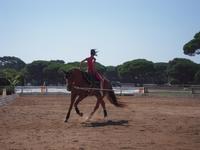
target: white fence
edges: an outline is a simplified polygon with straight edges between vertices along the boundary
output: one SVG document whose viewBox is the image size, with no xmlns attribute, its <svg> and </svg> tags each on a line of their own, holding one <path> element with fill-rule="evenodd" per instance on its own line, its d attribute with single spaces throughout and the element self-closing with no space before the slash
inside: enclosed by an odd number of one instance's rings
<svg viewBox="0 0 200 150">
<path fill-rule="evenodd" d="M 69 93 L 71 92 L 67 91 L 66 86 L 44 86 L 46 87 L 40 86 L 17 86 L 15 89 L 16 93 L 19 94 L 71 94 Z M 115 93 L 115 94 L 120 95 L 129 95 L 140 94 L 144 93 L 144 88 L 142 87 L 135 87 L 127 86 L 123 86 L 121 87 L 113 87 L 113 89 Z"/>
<path fill-rule="evenodd" d="M 175 96 L 191 96 L 197 95 L 195 96 L 200 96 L 200 88 L 199 86 L 189 87 L 173 87 L 167 86 L 169 87 L 150 86 L 143 88 L 145 87 L 134 87 L 133 85 L 129 84 L 124 84 L 120 87 L 113 87 L 113 89 L 116 95 L 144 95 L 142 94 L 148 95 Z M 17 86 L 15 89 L 16 94 L 29 95 L 67 95 L 71 93 L 68 90 L 67 92 L 66 86 L 48 86 L 44 87 L 40 86 Z M 5 96 L 5 90 L 2 95 L 1 97 L 3 97 L 4 94 Z"/>
<path fill-rule="evenodd" d="M 59 94 L 59 93 L 63 94 L 61 93 L 66 94 L 70 94 L 70 92 L 66 90 L 66 86 L 48 86 L 42 87 L 44 86 L 18 86 L 15 88 L 15 92 L 18 94 L 37 94 L 42 93 L 40 94 L 54 93 Z"/>
</svg>

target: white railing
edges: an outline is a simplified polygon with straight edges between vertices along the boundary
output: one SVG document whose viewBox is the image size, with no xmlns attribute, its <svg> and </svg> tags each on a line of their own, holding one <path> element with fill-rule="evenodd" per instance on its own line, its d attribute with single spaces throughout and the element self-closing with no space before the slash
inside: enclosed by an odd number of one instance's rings
<svg viewBox="0 0 200 150">
<path fill-rule="evenodd" d="M 55 93 L 57 94 L 61 93 L 62 94 L 70 94 L 70 92 L 66 90 L 66 86 L 44 86 L 46 87 L 42 86 L 16 86 L 15 91 L 18 94 L 40 94 L 38 93 L 45 94 Z"/>
<path fill-rule="evenodd" d="M 200 88 L 198 87 L 186 87 L 188 88 L 182 87 L 145 87 L 147 88 L 141 87 L 135 87 L 131 85 L 123 85 L 120 87 L 113 87 L 115 94 L 120 95 L 142 95 L 145 93 L 146 95 L 157 94 L 167 94 L 172 95 L 176 94 L 179 95 L 200 95 Z M 68 90 L 67 92 L 66 86 L 25 86 L 18 86 L 15 88 L 15 92 L 18 94 L 28 94 L 26 95 L 33 94 L 45 94 L 43 95 L 52 94 L 63 94 L 67 95 L 71 93 Z M 5 93 L 4 91 L 3 93 Z"/>
<path fill-rule="evenodd" d="M 70 92 L 66 90 L 66 86 L 44 86 L 46 87 L 42 86 L 17 86 L 15 89 L 16 93 L 19 94 L 70 94 Z M 113 87 L 113 89 L 115 93 L 115 94 L 122 95 L 132 95 L 142 93 L 144 93 L 144 88 L 138 87 L 123 86 L 121 87 Z"/>
</svg>

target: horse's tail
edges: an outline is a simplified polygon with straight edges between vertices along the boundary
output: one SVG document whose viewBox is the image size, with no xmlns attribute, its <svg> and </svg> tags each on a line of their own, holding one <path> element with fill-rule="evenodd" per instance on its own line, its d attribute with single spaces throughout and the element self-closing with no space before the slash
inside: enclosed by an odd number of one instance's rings
<svg viewBox="0 0 200 150">
<path fill-rule="evenodd" d="M 112 104 L 116 106 L 117 107 L 124 107 L 127 106 L 123 103 L 118 101 L 116 96 L 114 92 L 115 91 L 109 91 L 107 97 L 108 99 L 111 103 Z"/>
<path fill-rule="evenodd" d="M 118 101 L 116 96 L 113 90 L 112 91 L 112 86 L 110 82 L 109 83 L 108 79 L 106 84 L 108 85 L 106 85 L 108 89 L 110 89 L 107 93 L 107 97 L 108 99 L 111 103 L 112 104 L 116 106 L 117 107 L 123 107 L 127 106 L 123 103 Z"/>
</svg>

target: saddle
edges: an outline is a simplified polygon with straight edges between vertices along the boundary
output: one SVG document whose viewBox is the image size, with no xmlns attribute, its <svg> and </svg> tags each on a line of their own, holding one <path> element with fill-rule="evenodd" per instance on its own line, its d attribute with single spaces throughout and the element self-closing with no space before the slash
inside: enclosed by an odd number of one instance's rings
<svg viewBox="0 0 200 150">
<path fill-rule="evenodd" d="M 82 74 L 84 79 L 90 84 L 90 87 L 96 88 L 100 88 L 100 81 L 93 75 L 87 72 L 81 71 Z"/>
</svg>

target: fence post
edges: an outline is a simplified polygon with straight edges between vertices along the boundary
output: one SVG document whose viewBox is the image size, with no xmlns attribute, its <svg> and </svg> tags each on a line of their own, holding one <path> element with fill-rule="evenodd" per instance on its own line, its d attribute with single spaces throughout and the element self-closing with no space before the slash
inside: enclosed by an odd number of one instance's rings
<svg viewBox="0 0 200 150">
<path fill-rule="evenodd" d="M 146 87 L 144 87 L 144 93 L 148 93 L 148 88 Z"/>
<path fill-rule="evenodd" d="M 144 87 L 139 87 L 139 92 L 140 94 L 144 94 L 145 92 Z"/>
<path fill-rule="evenodd" d="M 2 97 L 6 97 L 7 93 L 6 92 L 6 88 L 3 89 Z"/>
</svg>

